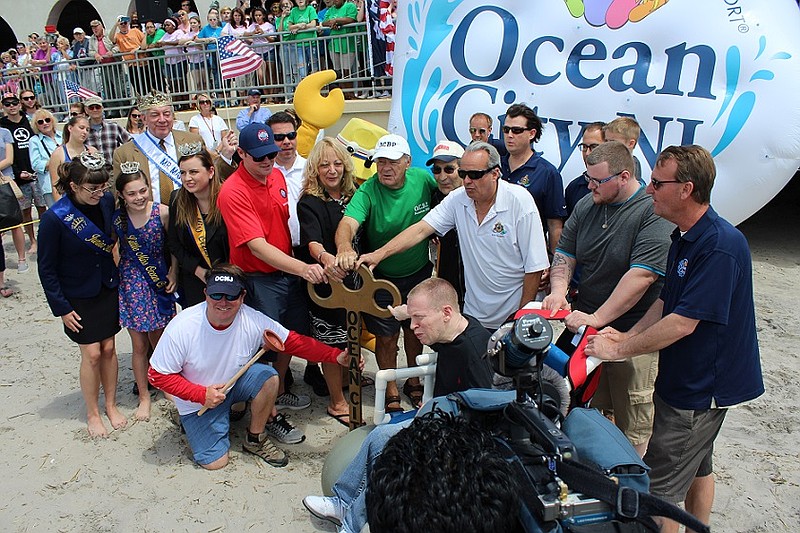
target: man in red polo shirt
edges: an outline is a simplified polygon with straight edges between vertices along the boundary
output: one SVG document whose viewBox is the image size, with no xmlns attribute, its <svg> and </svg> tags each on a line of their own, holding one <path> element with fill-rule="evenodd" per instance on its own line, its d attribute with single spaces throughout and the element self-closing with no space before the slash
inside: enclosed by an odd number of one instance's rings
<svg viewBox="0 0 800 533">
<path fill-rule="evenodd" d="M 251 123 L 241 131 L 237 151 L 242 161 L 237 170 L 224 182 L 218 197 L 218 205 L 228 230 L 231 263 L 240 267 L 247 275 L 247 304 L 293 330 L 302 332 L 308 329 L 308 315 L 301 277 L 311 283 L 328 282 L 321 265 L 303 263 L 292 256 L 291 238 L 288 223 L 289 216 L 287 187 L 282 173 L 274 167 L 274 160 L 279 150 L 270 127 L 262 123 Z M 278 354 L 274 367 L 280 375 L 280 386 L 276 403 L 277 409 L 301 410 L 311 404 L 310 397 L 286 392 L 284 380 L 292 355 Z M 300 442 L 305 438 L 301 431 L 291 426 L 283 415 L 279 414 L 267 427 L 268 431 L 280 441 L 289 444 Z"/>
</svg>

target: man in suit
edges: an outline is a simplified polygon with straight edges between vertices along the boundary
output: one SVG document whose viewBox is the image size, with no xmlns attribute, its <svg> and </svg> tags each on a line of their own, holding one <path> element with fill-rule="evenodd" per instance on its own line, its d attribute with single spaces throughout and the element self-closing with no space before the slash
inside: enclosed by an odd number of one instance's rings
<svg viewBox="0 0 800 533">
<path fill-rule="evenodd" d="M 134 135 L 132 139 L 115 150 L 113 156 L 113 166 L 112 183 L 120 172 L 120 164 L 127 161 L 135 161 L 139 163 L 139 168 L 150 180 L 154 202 L 168 203 L 170 192 L 180 187 L 180 170 L 177 162 L 180 155 L 178 151 L 180 146 L 192 143 L 203 143 L 202 138 L 199 134 L 172 130 L 175 118 L 174 110 L 170 96 L 164 93 L 154 91 L 140 98 L 138 106 L 143 115 L 146 130 L 143 134 Z"/>
</svg>

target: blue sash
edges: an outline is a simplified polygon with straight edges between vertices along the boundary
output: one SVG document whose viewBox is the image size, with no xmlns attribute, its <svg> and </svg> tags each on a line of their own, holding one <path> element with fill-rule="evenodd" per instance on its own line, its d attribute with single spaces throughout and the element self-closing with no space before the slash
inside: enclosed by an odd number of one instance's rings
<svg viewBox="0 0 800 533">
<path fill-rule="evenodd" d="M 168 154 L 161 149 L 156 141 L 152 138 L 148 132 L 132 136 L 132 138 L 135 145 L 151 162 L 175 184 L 180 187 L 182 183 L 180 179 L 180 169 L 177 162 Z M 161 201 L 166 204 L 165 198 Z"/>
<path fill-rule="evenodd" d="M 139 239 L 139 230 L 135 228 L 130 219 L 121 210 L 117 210 L 113 217 L 113 224 L 120 238 L 121 252 L 136 265 L 138 266 L 144 277 L 157 296 L 158 310 L 161 315 L 170 316 L 174 313 L 174 307 L 175 295 L 167 293 L 165 289 L 168 284 L 166 263 L 161 255 L 151 248 L 150 244 L 146 242 L 142 243 Z M 127 223 L 123 224 L 123 215 Z"/>
<path fill-rule="evenodd" d="M 56 214 L 63 224 L 91 249 L 110 257 L 115 243 L 113 239 L 97 226 L 87 217 L 77 209 L 68 196 L 64 195 L 61 200 L 57 202 L 51 207 L 51 211 Z"/>
</svg>

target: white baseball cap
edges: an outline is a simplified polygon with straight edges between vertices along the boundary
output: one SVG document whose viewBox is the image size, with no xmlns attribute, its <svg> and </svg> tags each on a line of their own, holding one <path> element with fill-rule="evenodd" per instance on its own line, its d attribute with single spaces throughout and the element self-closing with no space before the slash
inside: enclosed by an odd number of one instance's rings
<svg viewBox="0 0 800 533">
<path fill-rule="evenodd" d="M 439 160 L 443 162 L 450 162 L 454 160 L 459 159 L 463 156 L 464 150 L 462 146 L 455 142 L 444 140 L 446 141 L 439 141 L 434 150 L 432 157 L 427 161 L 426 166 L 431 166 L 435 160 Z"/>
<path fill-rule="evenodd" d="M 401 136 L 394 134 L 390 134 L 384 136 L 379 139 L 376 145 L 374 154 L 372 157 L 373 161 L 379 158 L 384 158 L 392 160 L 397 160 L 406 155 L 410 156 L 411 154 L 408 142 Z"/>
</svg>

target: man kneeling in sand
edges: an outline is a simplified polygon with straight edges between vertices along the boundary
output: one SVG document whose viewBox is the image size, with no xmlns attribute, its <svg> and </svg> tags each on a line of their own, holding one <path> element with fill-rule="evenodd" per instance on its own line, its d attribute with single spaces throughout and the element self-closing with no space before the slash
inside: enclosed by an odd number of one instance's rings
<svg viewBox="0 0 800 533">
<path fill-rule="evenodd" d="M 349 359 L 346 353 L 289 330 L 260 312 L 244 304 L 245 290 L 244 273 L 234 265 L 220 265 L 211 269 L 206 277 L 206 301 L 182 311 L 168 324 L 151 358 L 148 376 L 150 383 L 173 396 L 195 460 L 202 467 L 211 470 L 222 468 L 228 463 L 230 443 L 229 434 L 231 404 L 251 400 L 251 419 L 243 445 L 244 451 L 257 455 L 272 466 L 281 467 L 289 463 L 285 452 L 276 447 L 264 432 L 269 417 L 277 414 L 274 405 L 278 389 L 278 374 L 271 366 L 257 363 L 250 367 L 226 393 L 224 383 L 237 373 L 262 345 L 269 347 L 268 333 L 273 333 L 283 342 L 286 351 L 314 362 L 337 362 L 346 367 Z M 201 417 L 197 412 L 204 407 L 209 409 Z"/>
</svg>

